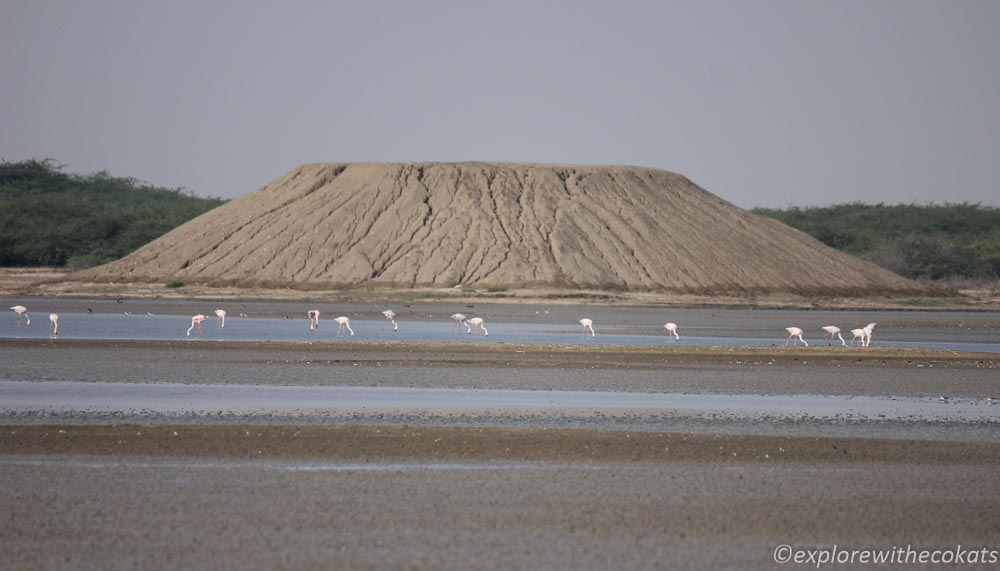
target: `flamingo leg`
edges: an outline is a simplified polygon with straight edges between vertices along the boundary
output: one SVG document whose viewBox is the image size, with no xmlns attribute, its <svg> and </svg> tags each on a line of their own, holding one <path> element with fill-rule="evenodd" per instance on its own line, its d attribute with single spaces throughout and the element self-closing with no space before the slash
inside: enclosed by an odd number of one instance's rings
<svg viewBox="0 0 1000 571">
<path fill-rule="evenodd" d="M 789 341 L 792 337 L 791 334 L 786 338 L 785 345 L 786 346 L 787 346 Z"/>
</svg>

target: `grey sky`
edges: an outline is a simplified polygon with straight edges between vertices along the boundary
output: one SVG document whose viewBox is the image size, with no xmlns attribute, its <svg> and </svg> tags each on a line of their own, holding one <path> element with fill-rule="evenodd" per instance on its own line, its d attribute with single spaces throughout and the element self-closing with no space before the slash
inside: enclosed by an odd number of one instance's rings
<svg viewBox="0 0 1000 571">
<path fill-rule="evenodd" d="M 902 1 L 478 2 L 172 2 L 0 0 L 0 159 L 56 158 L 78 173 L 101 170 L 214 196 L 234 197 L 255 189 L 297 164 L 319 161 L 513 161 L 642 165 L 681 172 L 709 190 L 744 207 L 824 204 L 857 200 L 873 202 L 976 201 L 1000 205 L 995 173 L 1000 151 L 1000 1 Z"/>
</svg>

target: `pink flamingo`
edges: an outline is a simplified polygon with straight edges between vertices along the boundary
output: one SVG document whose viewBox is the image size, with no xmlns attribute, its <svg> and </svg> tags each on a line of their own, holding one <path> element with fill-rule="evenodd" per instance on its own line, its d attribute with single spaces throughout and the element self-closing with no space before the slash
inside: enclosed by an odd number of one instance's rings
<svg viewBox="0 0 1000 571">
<path fill-rule="evenodd" d="M 484 319 L 477 317 L 466 320 L 467 328 L 469 324 L 475 326 L 475 332 L 477 335 L 481 328 L 486 337 L 490 336 L 486 327 L 485 328 Z M 474 333 L 470 327 L 469 334 Z"/>
<path fill-rule="evenodd" d="M 320 311 L 315 309 L 307 312 L 310 322 L 309 329 L 312 331 L 318 330 Z"/>
<path fill-rule="evenodd" d="M 595 338 L 596 334 L 593 328 L 593 320 L 586 318 L 578 320 L 581 325 L 585 337 L 589 330 L 590 336 Z"/>
<path fill-rule="evenodd" d="M 828 340 L 828 344 L 832 347 L 832 340 L 834 336 L 839 337 L 842 342 L 842 346 L 846 346 L 846 342 L 841 334 L 841 329 L 838 327 L 830 325 L 832 326 L 823 326 L 821 329 L 825 331 L 823 338 Z"/>
<path fill-rule="evenodd" d="M 450 318 L 454 323 L 453 329 L 453 333 L 460 333 L 460 327 L 464 324 L 471 334 L 471 329 L 466 321 L 467 317 L 465 314 L 457 313 L 450 316 Z"/>
<path fill-rule="evenodd" d="M 338 336 L 342 335 L 345 328 L 349 331 L 351 336 L 355 336 L 355 332 L 351 329 L 350 324 L 350 319 L 345 316 L 341 316 L 334 319 L 334 321 L 340 324 L 338 330 L 337 334 Z"/>
<path fill-rule="evenodd" d="M 664 325 L 664 326 L 668 332 L 668 341 L 670 338 L 672 334 L 677 342 L 681 339 L 677 332 L 678 326 L 674 323 L 671 322 Z"/>
<path fill-rule="evenodd" d="M 225 319 L 228 313 L 223 309 L 216 309 L 214 312 L 218 319 L 220 329 L 224 328 L 225 323 Z"/>
<path fill-rule="evenodd" d="M 204 315 L 199 314 L 191 317 L 191 325 L 186 334 L 190 337 L 193 329 L 196 335 L 205 335 L 201 324 L 209 318 Z"/>
<path fill-rule="evenodd" d="M 787 346 L 789 340 L 795 338 L 794 344 L 797 345 L 800 340 L 805 346 L 809 346 L 802 336 L 803 330 L 797 327 L 789 327 L 785 329 L 788 331 L 789 335 L 786 339 L 785 345 Z"/>
<path fill-rule="evenodd" d="M 393 331 L 398 331 L 398 325 L 395 320 L 397 314 L 391 310 L 386 310 L 381 313 L 385 316 L 386 322 L 391 323 L 394 327 Z"/>
<path fill-rule="evenodd" d="M 27 312 L 27 307 L 20 305 L 16 305 L 9 308 L 17 313 L 18 326 L 21 326 L 21 317 L 23 313 L 26 321 L 25 325 L 30 325 L 30 317 Z"/>
<path fill-rule="evenodd" d="M 58 327 L 60 316 L 54 313 L 49 315 L 50 323 L 50 329 L 52 335 L 57 336 L 58 334 Z"/>
</svg>

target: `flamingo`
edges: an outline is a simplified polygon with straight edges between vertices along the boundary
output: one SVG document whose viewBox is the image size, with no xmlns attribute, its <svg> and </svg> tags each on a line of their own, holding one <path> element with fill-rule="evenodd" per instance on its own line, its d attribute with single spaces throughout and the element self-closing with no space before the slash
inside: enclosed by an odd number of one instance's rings
<svg viewBox="0 0 1000 571">
<path fill-rule="evenodd" d="M 856 339 L 861 338 L 860 345 L 865 347 L 864 343 L 866 336 L 866 330 L 863 328 L 859 329 L 852 329 L 851 332 L 854 337 L 852 338 L 851 345 L 853 347 Z"/>
<path fill-rule="evenodd" d="M 664 326 L 668 332 L 668 341 L 671 335 L 673 335 L 676 341 L 681 340 L 677 332 L 678 326 L 674 323 L 671 322 L 664 325 Z"/>
<path fill-rule="evenodd" d="M 216 309 L 214 312 L 218 319 L 220 329 L 224 328 L 225 320 L 227 313 L 224 309 Z"/>
<path fill-rule="evenodd" d="M 802 336 L 803 330 L 797 327 L 789 327 L 785 329 L 788 331 L 789 335 L 786 339 L 785 345 L 787 346 L 789 339 L 796 338 L 794 343 L 797 347 L 797 345 L 800 340 L 805 346 L 809 346 Z"/>
<path fill-rule="evenodd" d="M 460 333 L 460 327 L 464 324 L 471 333 L 471 329 L 466 321 L 467 317 L 465 314 L 457 313 L 450 316 L 450 319 L 454 321 L 453 332 L 456 333 Z"/>
<path fill-rule="evenodd" d="M 839 337 L 842 342 L 842 346 L 846 346 L 846 342 L 840 333 L 841 329 L 838 327 L 830 325 L 832 326 L 823 326 L 821 329 L 825 331 L 823 338 L 828 340 L 828 344 L 832 346 L 832 340 L 834 336 Z"/>
<path fill-rule="evenodd" d="M 199 313 L 191 318 L 191 327 L 187 331 L 187 335 L 191 337 L 192 330 L 195 330 L 195 335 L 205 335 L 202 326 L 202 322 L 208 319 L 208 317 Z"/>
<path fill-rule="evenodd" d="M 16 305 L 9 308 L 17 313 L 18 325 L 19 327 L 21 324 L 21 317 L 23 313 L 26 321 L 25 325 L 30 325 L 30 317 L 27 312 L 27 307 L 20 305 Z"/>
<path fill-rule="evenodd" d="M 58 324 L 60 318 L 58 314 L 53 313 L 49 315 L 50 322 L 50 326 L 51 334 L 57 336 L 58 334 Z"/>
<path fill-rule="evenodd" d="M 395 320 L 397 314 L 391 310 L 386 310 L 381 313 L 385 316 L 386 322 L 392 323 L 394 327 L 393 331 L 398 331 L 398 325 Z"/>
<path fill-rule="evenodd" d="M 334 319 L 334 321 L 340 324 L 337 334 L 338 336 L 342 335 L 345 328 L 349 331 L 351 336 L 355 336 L 355 332 L 351 328 L 349 324 L 350 320 L 347 316 L 341 316 Z M 318 322 L 318 316 L 317 319 Z"/>
<path fill-rule="evenodd" d="M 478 335 L 478 333 L 481 328 L 484 333 L 484 335 L 488 337 L 489 335 L 487 328 L 485 327 L 484 320 L 478 317 L 470 318 L 466 322 L 467 327 L 469 327 L 469 324 L 475 326 L 475 331 Z M 471 334 L 474 333 L 470 327 L 468 333 Z"/>
<path fill-rule="evenodd" d="M 319 321 L 320 311 L 315 309 L 307 312 L 310 322 L 309 329 L 312 331 L 318 329 Z"/>
<path fill-rule="evenodd" d="M 864 346 L 870 346 L 872 339 L 872 334 L 877 325 L 878 324 L 873 322 L 868 324 L 863 328 L 866 332 L 867 341 Z"/>
<path fill-rule="evenodd" d="M 596 334 L 593 328 L 593 321 L 588 318 L 578 320 L 583 329 L 583 333 L 585 337 L 589 329 L 589 331 L 591 336 L 595 338 Z"/>
</svg>

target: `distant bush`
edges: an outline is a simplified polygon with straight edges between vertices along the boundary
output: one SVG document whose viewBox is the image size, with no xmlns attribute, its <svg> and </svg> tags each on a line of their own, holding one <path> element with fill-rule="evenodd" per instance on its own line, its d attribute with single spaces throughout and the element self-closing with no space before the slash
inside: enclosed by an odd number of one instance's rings
<svg viewBox="0 0 1000 571">
<path fill-rule="evenodd" d="M 185 283 L 181 281 L 171 281 L 167 283 L 166 282 L 165 287 L 175 289 L 184 287 Z"/>
<path fill-rule="evenodd" d="M 486 291 L 490 293 L 494 293 L 503 292 L 507 291 L 507 286 L 499 284 L 493 284 L 487 286 Z"/>
<path fill-rule="evenodd" d="M 159 188 L 131 178 L 112 177 L 105 172 L 89 175 L 66 174 L 53 160 L 16 162 L 0 162 L 0 266 L 66 266 L 76 269 L 102 264 L 124 256 L 183 223 L 225 202 L 216 198 L 201 198 L 183 190 Z"/>
<path fill-rule="evenodd" d="M 826 207 L 776 209 L 756 208 L 755 212 L 774 218 L 811 235 L 831 247 L 868 260 L 905 277 L 938 280 L 953 278 L 1000 279 L 1000 209 L 969 203 L 956 204 L 900 205 L 850 203 Z"/>
</svg>

